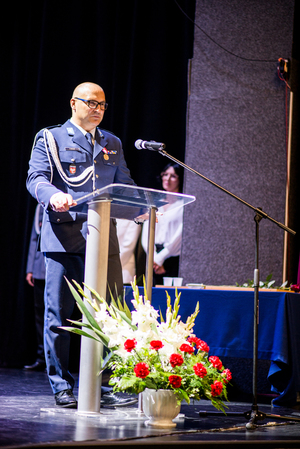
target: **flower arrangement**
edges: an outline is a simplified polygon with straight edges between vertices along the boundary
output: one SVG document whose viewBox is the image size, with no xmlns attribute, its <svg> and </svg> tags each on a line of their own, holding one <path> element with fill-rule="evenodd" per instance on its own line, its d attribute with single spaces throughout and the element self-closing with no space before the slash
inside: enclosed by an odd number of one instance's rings
<svg viewBox="0 0 300 449">
<path fill-rule="evenodd" d="M 88 323 L 84 323 L 80 321 L 70 321 L 78 327 L 64 327 L 64 329 L 95 339 L 101 342 L 111 350 L 107 365 L 113 372 L 109 382 L 116 391 L 139 394 L 147 388 L 154 389 L 173 389 L 179 401 L 184 400 L 188 403 L 192 400 L 208 399 L 218 409 L 224 411 L 224 400 L 227 400 L 227 385 L 232 377 L 230 370 L 225 369 L 220 359 L 215 356 L 209 356 L 209 345 L 193 334 L 194 323 L 199 310 L 199 303 L 194 312 L 185 323 L 180 320 L 179 310 L 180 294 L 176 291 L 176 298 L 172 309 L 170 296 L 167 292 L 167 308 L 165 317 L 154 308 L 146 296 L 140 296 L 136 282 L 132 283 L 133 293 L 134 298 L 132 302 L 134 309 L 131 313 L 124 299 L 123 305 L 119 299 L 117 303 L 112 299 L 110 305 L 90 288 L 93 297 L 92 301 L 75 282 L 78 291 L 68 282 L 78 306 L 87 319 Z M 91 313 L 79 293 L 85 298 L 92 309 Z M 85 332 L 82 328 L 86 328 L 94 333 Z"/>
<path fill-rule="evenodd" d="M 296 284 L 290 284 L 289 288 L 288 285 L 287 287 L 288 281 L 286 281 L 279 286 L 275 285 L 276 280 L 272 280 L 272 273 L 267 276 L 266 281 L 259 281 L 259 288 L 266 289 L 273 289 L 282 290 L 287 292 L 289 291 L 296 292 L 300 292 L 300 286 Z M 235 285 L 237 287 L 254 288 L 254 280 L 252 279 L 253 280 L 248 279 L 246 283 L 240 284 L 236 282 Z"/>
</svg>

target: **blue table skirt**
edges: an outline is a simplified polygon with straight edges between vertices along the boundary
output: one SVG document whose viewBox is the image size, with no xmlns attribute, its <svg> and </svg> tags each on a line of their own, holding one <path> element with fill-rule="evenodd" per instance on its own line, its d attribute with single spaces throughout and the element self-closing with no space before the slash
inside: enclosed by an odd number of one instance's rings
<svg viewBox="0 0 300 449">
<path fill-rule="evenodd" d="M 258 354 L 258 358 L 272 361 L 268 377 L 273 391 L 280 395 L 273 401 L 273 405 L 279 405 L 290 406 L 295 404 L 297 399 L 297 393 L 300 389 L 300 295 L 295 293 L 260 291 L 259 296 Z M 224 356 L 240 358 L 253 358 L 254 292 L 250 291 L 237 291 L 178 288 L 181 295 L 179 314 L 184 322 L 193 313 L 197 302 L 199 302 L 200 310 L 195 322 L 194 331 L 197 337 L 207 342 L 210 347 L 210 355 Z M 152 297 L 152 304 L 156 310 L 161 310 L 165 315 L 166 307 L 166 289 L 170 295 L 173 303 L 175 296 L 175 288 L 153 288 Z M 133 297 L 131 287 L 126 287 L 126 299 L 129 306 Z M 139 288 L 142 295 L 144 288 Z"/>
</svg>

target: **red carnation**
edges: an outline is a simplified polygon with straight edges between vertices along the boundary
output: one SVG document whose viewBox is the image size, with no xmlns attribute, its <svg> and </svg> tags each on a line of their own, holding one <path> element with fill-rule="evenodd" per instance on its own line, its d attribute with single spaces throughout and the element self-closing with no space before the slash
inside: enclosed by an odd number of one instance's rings
<svg viewBox="0 0 300 449">
<path fill-rule="evenodd" d="M 205 377 L 207 373 L 207 370 L 204 365 L 201 364 L 203 363 L 196 363 L 193 367 L 193 369 L 196 375 L 201 378 Z"/>
<path fill-rule="evenodd" d="M 210 349 L 206 342 L 196 337 L 189 337 L 187 341 L 192 344 L 194 343 L 197 349 L 201 349 L 200 350 L 205 352 L 209 352 L 209 348 Z"/>
<path fill-rule="evenodd" d="M 173 368 L 176 366 L 181 366 L 183 364 L 184 360 L 181 354 L 177 354 L 175 353 L 170 356 L 170 363 Z"/>
<path fill-rule="evenodd" d="M 211 385 L 211 392 L 213 397 L 218 396 L 222 393 L 223 386 L 222 382 L 218 381 L 214 381 L 214 384 Z"/>
<path fill-rule="evenodd" d="M 200 350 L 208 353 L 210 349 L 210 348 L 205 341 L 200 340 L 199 346 L 197 346 L 198 350 L 199 348 Z"/>
<path fill-rule="evenodd" d="M 194 344 L 198 349 L 199 344 L 201 341 L 200 339 L 194 336 L 190 337 L 186 340 L 191 344 L 193 344 L 194 342 Z"/>
<path fill-rule="evenodd" d="M 223 366 L 222 361 L 218 358 L 220 357 L 215 356 L 211 356 L 210 358 L 209 356 L 209 361 L 213 366 L 215 368 L 221 370 L 222 366 Z"/>
<path fill-rule="evenodd" d="M 232 379 L 232 374 L 230 370 L 228 369 L 224 369 L 222 373 L 222 377 L 223 376 L 225 377 L 224 382 L 227 383 Z"/>
<path fill-rule="evenodd" d="M 124 349 L 129 352 L 130 352 L 136 347 L 137 343 L 135 339 L 127 339 L 124 344 Z"/>
<path fill-rule="evenodd" d="M 136 376 L 137 377 L 142 378 L 142 379 L 147 377 L 148 376 L 150 372 L 149 370 L 149 366 L 145 363 L 141 362 L 142 363 L 138 363 L 134 368 L 134 372 Z"/>
<path fill-rule="evenodd" d="M 172 387 L 175 388 L 180 388 L 181 384 L 181 382 L 182 378 L 179 376 L 175 375 L 171 375 L 170 377 L 169 375 L 169 381 Z"/>
<path fill-rule="evenodd" d="M 157 351 L 163 347 L 163 343 L 159 340 L 152 340 L 150 343 L 151 349 L 153 349 Z"/>
<path fill-rule="evenodd" d="M 179 349 L 183 352 L 189 353 L 190 354 L 194 353 L 194 349 L 193 347 L 189 345 L 184 343 L 184 344 L 181 345 Z"/>
</svg>

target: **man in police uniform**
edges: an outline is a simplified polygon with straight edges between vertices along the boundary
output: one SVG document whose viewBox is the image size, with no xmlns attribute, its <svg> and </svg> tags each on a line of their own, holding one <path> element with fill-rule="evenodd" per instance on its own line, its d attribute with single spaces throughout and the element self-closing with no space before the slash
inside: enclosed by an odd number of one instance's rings
<svg viewBox="0 0 300 449">
<path fill-rule="evenodd" d="M 41 251 L 45 254 L 46 272 L 45 299 L 45 334 L 44 343 L 48 377 L 58 406 L 77 408 L 77 402 L 73 394 L 74 380 L 68 369 L 69 359 L 70 333 L 58 327 L 68 325 L 67 319 L 71 317 L 75 302 L 64 278 L 73 279 L 81 284 L 84 279 L 84 267 L 87 224 L 87 204 L 76 205 L 76 199 L 88 193 L 112 183 L 134 184 L 124 158 L 121 140 L 111 133 L 97 128 L 103 118 L 107 105 L 103 88 L 93 83 L 83 83 L 76 87 L 71 100 L 72 118 L 62 125 L 41 130 L 36 137 L 29 165 L 27 188 L 31 194 L 45 209 L 41 235 Z M 122 271 L 115 222 L 111 220 L 109 245 L 108 282 L 112 290 L 122 291 Z M 102 394 L 101 405 L 106 400 L 112 406 L 127 404 L 124 399 L 108 394 Z"/>
</svg>

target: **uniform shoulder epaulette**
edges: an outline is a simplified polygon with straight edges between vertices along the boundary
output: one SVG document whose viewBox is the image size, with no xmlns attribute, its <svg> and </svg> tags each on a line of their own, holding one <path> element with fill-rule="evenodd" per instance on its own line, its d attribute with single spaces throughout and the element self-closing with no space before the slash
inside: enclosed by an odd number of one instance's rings
<svg viewBox="0 0 300 449">
<path fill-rule="evenodd" d="M 41 142 L 45 141 L 44 140 L 43 136 L 40 134 L 43 134 L 46 129 L 48 130 L 61 127 L 63 125 L 60 124 L 56 125 L 48 126 L 40 130 L 36 135 L 34 141 L 34 143 L 36 143 L 40 141 Z M 38 139 L 39 134 L 40 136 Z"/>
<path fill-rule="evenodd" d="M 61 124 L 57 124 L 57 125 L 48 126 L 43 129 L 50 129 L 57 128 L 63 126 Z"/>
<path fill-rule="evenodd" d="M 100 132 L 103 131 L 113 135 L 116 137 L 117 137 L 114 133 L 108 130 L 101 128 L 101 130 L 98 126 L 97 128 Z"/>
</svg>

